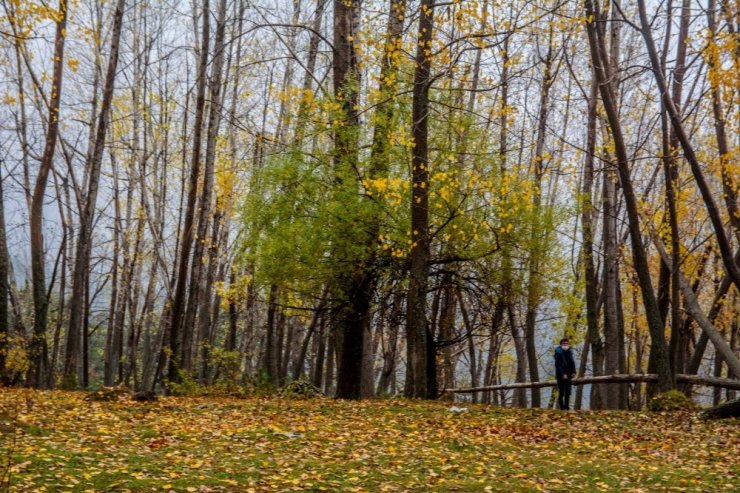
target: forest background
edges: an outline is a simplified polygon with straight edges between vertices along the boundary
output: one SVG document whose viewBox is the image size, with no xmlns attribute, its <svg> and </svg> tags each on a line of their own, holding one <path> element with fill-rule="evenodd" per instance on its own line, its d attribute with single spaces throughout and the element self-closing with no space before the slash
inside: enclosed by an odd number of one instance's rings
<svg viewBox="0 0 740 493">
<path fill-rule="evenodd" d="M 5 384 L 74 389 L 121 383 L 143 391 L 244 393 L 306 379 L 327 394 L 350 398 L 403 394 L 409 397 L 434 398 L 447 388 L 542 380 L 553 373 L 551 353 L 559 338 L 567 335 L 578 349 L 579 376 L 654 372 L 657 384 L 579 386 L 576 407 L 639 409 L 649 394 L 679 387 L 676 375 L 693 374 L 738 378 L 740 212 L 737 204 L 740 107 L 740 6 L 731 0 L 666 2 L 472 1 L 341 0 L 152 2 L 131 0 L 47 2 L 1 0 L 0 27 L 0 377 Z M 487 392 L 473 398 L 496 404 L 539 407 L 547 404 L 539 388 Z M 734 391 L 694 389 L 695 395 L 717 401 L 734 398 Z"/>
</svg>

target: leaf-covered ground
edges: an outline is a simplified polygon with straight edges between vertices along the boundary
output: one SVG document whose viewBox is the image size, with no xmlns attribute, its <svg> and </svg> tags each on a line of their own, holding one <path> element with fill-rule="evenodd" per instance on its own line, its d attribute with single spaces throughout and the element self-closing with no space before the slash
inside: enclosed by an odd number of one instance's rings
<svg viewBox="0 0 740 493">
<path fill-rule="evenodd" d="M 304 401 L 275 399 L 251 400 L 166 398 L 154 403 L 114 402 L 87 402 L 82 393 L 46 392 L 0 389 L 0 462 L 0 492 L 10 479 L 10 491 L 171 491 L 197 492 L 220 491 L 425 491 L 740 491 L 740 428 L 737 421 L 703 422 L 688 414 L 657 415 L 647 413 L 516 410 L 474 405 L 465 413 L 450 413 L 449 404 L 411 402 L 402 400 L 351 402 L 317 399 Z"/>
</svg>

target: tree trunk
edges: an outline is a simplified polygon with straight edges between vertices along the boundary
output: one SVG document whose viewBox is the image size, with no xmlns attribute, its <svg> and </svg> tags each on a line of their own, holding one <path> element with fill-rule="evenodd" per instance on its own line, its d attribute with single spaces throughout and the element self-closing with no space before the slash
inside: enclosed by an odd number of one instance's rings
<svg viewBox="0 0 740 493">
<path fill-rule="evenodd" d="M 324 359 L 327 352 L 326 347 L 326 334 L 324 317 L 322 316 L 318 325 L 318 333 L 317 337 L 318 341 L 315 360 L 313 368 L 313 373 L 311 377 L 312 384 L 316 387 L 320 389 L 324 388 L 323 385 Z"/>
<path fill-rule="evenodd" d="M 618 311 L 619 279 L 618 269 L 619 265 L 619 259 L 617 237 L 617 218 L 618 214 L 617 193 L 617 185 L 618 179 L 614 163 L 608 163 L 604 172 L 603 181 L 603 212 L 604 282 L 603 288 L 604 298 L 604 374 L 614 374 L 619 372 L 619 357 L 621 342 L 619 335 Z M 615 19 L 615 9 L 612 9 L 612 22 L 610 30 L 610 52 L 608 69 L 614 93 L 618 90 L 616 75 L 619 69 L 620 37 L 620 25 Z M 603 385 L 601 395 L 606 409 L 619 409 L 620 385 Z"/>
<path fill-rule="evenodd" d="M 507 307 L 511 331 L 514 342 L 517 366 L 516 369 L 516 382 L 526 382 L 527 364 L 525 346 L 521 329 L 518 325 L 516 319 L 513 305 L 510 302 Z M 527 403 L 526 394 L 523 389 L 517 388 L 514 393 L 513 405 L 522 408 L 527 407 Z"/>
<path fill-rule="evenodd" d="M 371 303 L 376 289 L 378 275 L 376 271 L 377 255 L 377 238 L 380 231 L 380 220 L 382 213 L 376 202 L 371 201 L 372 215 L 366 220 L 369 224 L 366 232 L 360 242 L 366 244 L 369 254 L 364 258 L 356 259 L 353 273 L 349 282 L 349 305 L 339 315 L 343 347 L 338 378 L 338 397 L 349 398 L 374 396 L 373 348 Z M 391 0 L 386 39 L 381 67 L 379 90 L 382 100 L 376 112 L 368 178 L 372 180 L 386 177 L 391 159 L 388 154 L 388 134 L 392 126 L 395 113 L 395 98 L 397 66 L 393 61 L 392 54 L 398 50 L 401 41 L 405 11 L 405 0 L 398 2 Z M 359 85 L 359 76 L 354 43 L 347 47 L 351 52 L 339 57 L 340 65 L 349 61 L 348 67 L 335 66 L 335 92 L 337 88 L 337 80 L 341 80 L 346 93 L 351 84 Z M 344 139 L 352 139 L 356 145 L 359 120 L 355 106 L 345 108 L 351 126 L 348 130 L 349 134 L 337 141 L 343 147 L 348 143 Z M 355 166 L 358 158 L 356 150 L 352 150 L 346 163 Z M 356 103 L 360 89 L 356 87 L 346 96 Z M 357 21 L 354 17 L 359 14 L 353 11 L 349 30 L 355 33 Z"/>
<path fill-rule="evenodd" d="M 679 271 L 681 262 L 676 192 L 679 180 L 677 153 L 679 144 L 675 131 L 668 135 L 669 129 L 667 114 L 664 108 L 661 113 L 661 122 L 663 129 L 664 143 L 663 162 L 666 185 L 666 199 L 670 229 L 671 259 L 671 327 L 669 347 L 673 369 L 674 373 L 682 373 L 685 365 L 684 350 L 686 343 L 686 336 L 683 330 L 683 323 L 681 315 L 681 305 Z M 672 98 L 676 108 L 680 111 L 682 99 L 682 88 L 684 83 L 686 50 L 689 27 L 691 5 L 689 0 L 683 0 L 676 55 L 672 93 Z"/>
<path fill-rule="evenodd" d="M 56 381 L 55 375 L 60 347 L 62 329 L 65 321 L 67 278 L 67 267 L 69 263 L 69 259 L 74 257 L 74 242 L 69 238 L 72 236 L 71 199 L 68 180 L 64 179 L 61 187 L 58 182 L 57 175 L 53 173 L 52 177 L 56 191 L 56 199 L 62 230 L 62 238 L 59 250 L 59 255 L 61 262 L 58 291 L 59 300 L 53 337 L 50 363 L 47 381 L 48 388 L 54 388 Z"/>
<path fill-rule="evenodd" d="M 104 352 L 104 372 L 103 381 L 105 386 L 112 386 L 115 379 L 116 367 L 119 356 L 115 353 L 114 337 L 119 285 L 119 255 L 121 248 L 121 216 L 119 195 L 118 176 L 115 159 L 111 156 L 112 173 L 114 182 L 113 197 L 114 214 L 113 223 L 113 252 L 111 282 L 111 292 L 109 305 L 108 320 Z"/>
<path fill-rule="evenodd" d="M 304 76 L 303 87 L 304 92 L 309 92 L 312 88 L 312 82 L 316 76 L 314 75 L 320 40 L 320 33 L 325 7 L 328 0 L 317 0 L 310 38 L 306 66 L 306 72 Z M 308 127 L 306 123 L 310 107 L 308 98 L 304 98 L 299 105 L 294 141 L 297 148 L 300 149 L 304 140 L 305 132 Z"/>
<path fill-rule="evenodd" d="M 341 107 L 340 119 L 343 124 L 334 131 L 335 149 L 335 178 L 338 190 L 355 186 L 354 181 L 347 183 L 347 177 L 358 167 L 359 117 L 359 93 L 360 79 L 359 56 L 355 46 L 355 39 L 359 32 L 361 0 L 334 0 L 334 49 L 333 66 L 334 98 Z M 368 274 L 364 259 L 359 258 L 349 266 L 349 272 L 342 272 L 337 278 L 341 301 L 336 309 L 334 337 L 339 341 L 337 382 L 336 397 L 346 399 L 359 399 L 362 393 L 362 365 L 365 342 L 366 326 L 369 318 L 370 302 L 375 283 L 374 276 Z"/>
<path fill-rule="evenodd" d="M 210 264 L 206 265 L 205 258 L 206 245 L 213 207 L 212 202 L 216 145 L 222 110 L 222 83 L 224 63 L 224 44 L 226 24 L 226 0 L 219 0 L 214 49 L 213 66 L 209 81 L 209 101 L 210 105 L 207 126 L 205 159 L 203 171 L 203 178 L 196 222 L 197 228 L 193 249 L 188 298 L 183 328 L 192 328 L 190 336 L 186 340 L 190 343 L 182 347 L 182 369 L 187 372 L 193 371 L 193 358 L 199 351 L 199 347 L 204 341 L 208 328 L 199 324 L 202 317 L 208 317 L 211 295 L 208 277 L 212 275 Z"/>
<path fill-rule="evenodd" d="M 292 377 L 293 380 L 298 380 L 304 375 L 304 368 L 309 346 L 313 335 L 316 331 L 317 327 L 322 316 L 323 302 L 316 307 L 316 308 L 309 324 L 309 325 L 306 329 L 305 335 L 293 368 Z M 315 386 L 320 389 L 320 384 Z"/>
<path fill-rule="evenodd" d="M 633 262 L 639 282 L 652 343 L 651 348 L 659 377 L 657 391 L 664 391 L 676 387 L 669 359 L 668 348 L 665 340 L 664 327 L 652 286 L 646 252 L 641 235 L 637 202 L 630 175 L 629 160 L 616 106 L 613 90 L 606 67 L 607 58 L 603 37 L 595 22 L 590 22 L 587 28 L 592 62 L 600 88 L 602 100 L 612 133 L 620 180 L 627 210 L 632 249 Z M 586 16 L 595 19 L 601 18 L 594 5 L 593 0 L 586 0 Z"/>
<path fill-rule="evenodd" d="M 175 291 L 172 304 L 169 332 L 169 350 L 170 348 L 168 375 L 167 379 L 171 382 L 179 382 L 181 378 L 180 372 L 183 358 L 183 351 L 188 349 L 187 344 L 183 344 L 183 337 L 190 329 L 182 325 L 185 310 L 186 298 L 186 288 L 188 284 L 188 268 L 194 233 L 194 224 L 196 200 L 201 164 L 201 153 L 203 125 L 206 103 L 205 99 L 209 45 L 210 39 L 210 13 L 209 0 L 204 0 L 202 12 L 202 41 L 198 71 L 195 119 L 193 130 L 193 147 L 185 216 L 184 221 L 180 234 L 179 256 L 175 281 Z"/>
<path fill-rule="evenodd" d="M 729 401 L 721 405 L 715 405 L 715 407 L 708 409 L 702 413 L 703 417 L 710 419 L 717 419 L 736 418 L 740 417 L 740 398 L 735 400 Z"/>
<path fill-rule="evenodd" d="M 455 370 L 452 355 L 452 345 L 457 311 L 456 290 L 452 284 L 452 276 L 450 272 L 446 272 L 442 277 L 438 291 L 440 295 L 441 308 L 439 310 L 438 328 L 435 332 L 430 326 L 430 332 L 435 340 L 435 348 L 433 354 L 427 357 L 437 359 L 437 353 L 440 353 L 440 363 L 437 367 L 435 373 L 435 377 L 441 384 L 443 388 L 449 388 L 454 387 L 455 375 Z"/>
<path fill-rule="evenodd" d="M 594 212 L 593 196 L 594 164 L 597 134 L 597 103 L 598 87 L 595 72 L 592 79 L 588 105 L 586 149 L 584 167 L 584 175 L 582 187 L 583 200 L 581 217 L 583 233 L 583 252 L 582 259 L 584 267 L 587 326 L 586 342 L 591 349 L 593 364 L 593 376 L 600 376 L 603 365 L 603 349 L 598 320 L 598 292 L 599 288 L 594 260 L 594 228 L 593 224 Z M 579 387 L 576 391 L 576 410 L 580 405 L 583 389 Z M 592 409 L 601 407 L 601 398 L 591 398 Z M 582 357 L 588 353 L 584 350 Z M 582 367 L 586 360 L 582 360 Z"/>
<path fill-rule="evenodd" d="M 488 348 L 483 380 L 483 385 L 491 385 L 495 379 L 498 365 L 497 356 L 500 350 L 500 329 L 505 315 L 504 310 L 504 304 L 499 300 L 495 305 L 490 327 Z M 496 393 L 485 393 L 481 402 L 490 404 L 491 403 L 498 404 L 496 397 Z"/>
<path fill-rule="evenodd" d="M 323 390 L 325 395 L 331 395 L 334 390 L 334 378 L 336 358 L 337 353 L 336 348 L 336 340 L 333 331 L 329 330 L 326 338 L 328 339 L 326 347 L 326 368 L 324 374 Z"/>
<path fill-rule="evenodd" d="M 432 81 L 431 74 L 431 61 L 432 39 L 434 24 L 434 3 L 430 0 L 421 0 L 413 89 L 412 116 L 412 135 L 415 143 L 412 158 L 412 171 L 410 280 L 408 289 L 406 331 L 407 347 L 407 365 L 405 395 L 411 398 L 430 398 L 429 391 L 433 383 L 428 380 L 427 370 L 429 341 L 426 314 L 426 300 L 428 280 L 429 240 L 429 172 L 428 137 L 429 93 Z"/>
<path fill-rule="evenodd" d="M 80 217 L 80 221 L 70 303 L 70 314 L 62 379 L 62 387 L 67 388 L 76 388 L 79 384 L 77 377 L 78 358 L 80 354 L 80 334 L 83 318 L 87 317 L 86 306 L 83 302 L 84 294 L 88 289 L 91 251 L 92 247 L 92 231 L 106 136 L 110 115 L 114 90 L 125 4 L 125 0 L 117 0 L 113 18 L 110 51 L 103 91 L 103 98 L 98 119 L 95 138 L 87 167 L 89 174 L 87 182 L 88 187 L 84 202 L 84 209 Z"/>
<path fill-rule="evenodd" d="M 268 306 L 265 337 L 265 351 L 262 369 L 268 382 L 277 387 L 279 378 L 278 363 L 278 338 L 276 328 L 276 319 L 278 290 L 276 286 L 272 284 L 268 298 Z"/>
<path fill-rule="evenodd" d="M 233 297 L 229 297 L 228 302 L 229 326 L 229 330 L 224 345 L 224 350 L 228 352 L 236 351 L 237 347 L 238 320 L 239 318 L 236 299 L 235 301 Z M 236 275 L 234 266 L 232 266 L 229 278 L 229 285 L 234 286 L 236 279 Z"/>
<path fill-rule="evenodd" d="M 710 310 L 707 316 L 709 322 L 713 324 L 716 318 L 724 305 L 724 299 L 729 290 L 732 285 L 732 281 L 727 274 L 721 280 L 716 290 Z M 696 343 L 694 352 L 688 362 L 687 369 L 687 374 L 697 374 L 709 339 L 707 332 L 702 331 L 700 336 Z M 740 263 L 740 248 L 735 252 L 735 261 Z M 688 331 L 688 326 L 683 329 Z M 686 321 L 690 323 L 691 318 Z"/>
<path fill-rule="evenodd" d="M 2 168 L 0 166 L 0 385 L 10 385 L 10 376 L 7 371 L 6 366 L 6 356 L 9 345 L 10 330 L 9 327 L 9 258 L 7 247 L 7 242 L 4 206 L 4 180 Z"/>
<path fill-rule="evenodd" d="M 124 358 L 122 358 L 122 381 L 127 387 L 131 385 L 131 381 L 132 375 L 136 381 L 139 378 L 135 374 L 137 366 L 138 346 L 141 328 L 141 320 L 137 313 L 139 304 L 141 289 L 141 274 L 143 267 L 141 259 L 143 254 L 143 240 L 145 223 L 143 217 L 136 217 L 136 227 L 134 235 L 134 249 L 132 257 L 130 277 L 129 302 L 129 330 L 126 340 L 126 348 Z M 146 158 L 142 160 L 140 173 L 143 174 L 146 172 L 145 166 Z M 144 155 L 146 155 L 146 144 L 144 147 Z"/>
<path fill-rule="evenodd" d="M 378 395 L 392 395 L 391 385 L 395 375 L 400 327 L 403 315 L 401 306 L 403 297 L 401 293 L 396 292 L 392 295 L 393 300 L 387 322 L 380 321 L 387 326 L 388 334 L 387 341 L 383 351 L 383 365 L 378 386 Z"/>
<path fill-rule="evenodd" d="M 618 373 L 623 374 L 628 373 L 628 367 L 626 349 L 625 324 L 621 282 L 617 283 L 617 316 L 618 342 L 619 346 L 618 355 Z M 625 384 L 618 385 L 619 393 L 619 408 L 624 410 L 629 409 L 629 386 Z M 617 275 L 617 279 L 621 278 L 618 270 Z"/>
<path fill-rule="evenodd" d="M 43 229 L 43 219 L 44 197 L 49 173 L 53 165 L 53 158 L 58 136 L 64 60 L 64 54 L 68 8 L 66 0 L 60 0 L 58 9 L 60 16 L 56 24 L 56 28 L 48 122 L 45 145 L 33 194 L 30 221 L 32 284 L 34 304 L 34 326 L 33 335 L 29 345 L 29 356 L 30 364 L 27 383 L 41 388 L 46 384 L 49 368 L 46 335 L 48 311 L 48 299 L 46 291 Z"/>
<path fill-rule="evenodd" d="M 537 310 L 541 302 L 543 285 L 543 281 L 540 277 L 540 258 L 546 246 L 543 237 L 547 235 L 543 221 L 544 215 L 542 209 L 542 180 L 545 168 L 545 146 L 550 90 L 555 80 L 555 75 L 553 71 L 553 54 L 554 28 L 551 22 L 548 35 L 548 49 L 544 62 L 544 70 L 541 82 L 535 150 L 533 159 L 534 171 L 534 181 L 533 216 L 529 241 L 529 248 L 527 298 L 527 303 L 524 332 L 530 379 L 534 381 L 539 381 L 539 366 L 535 336 Z M 539 389 L 533 388 L 531 392 L 531 407 L 536 408 L 541 407 L 541 398 Z"/>
<path fill-rule="evenodd" d="M 604 336 L 605 341 L 604 360 L 604 374 L 618 374 L 618 367 L 619 345 L 617 311 L 618 281 L 617 264 L 618 260 L 617 241 L 617 222 L 616 183 L 617 177 L 613 166 L 607 165 L 603 180 L 603 235 L 604 257 Z M 619 390 L 617 385 L 594 386 L 600 388 L 605 409 L 619 409 Z M 594 375 L 598 374 L 594 370 Z"/>
<path fill-rule="evenodd" d="M 457 290 L 457 295 L 459 302 L 464 325 L 466 330 L 468 344 L 469 362 L 469 370 L 471 378 L 471 386 L 477 386 L 479 381 L 479 374 L 477 365 L 476 350 L 472 323 L 469 319 L 468 313 L 460 287 L 458 285 Z M 478 402 L 475 397 L 472 402 Z M 452 383 L 454 386 L 454 381 Z"/>
</svg>

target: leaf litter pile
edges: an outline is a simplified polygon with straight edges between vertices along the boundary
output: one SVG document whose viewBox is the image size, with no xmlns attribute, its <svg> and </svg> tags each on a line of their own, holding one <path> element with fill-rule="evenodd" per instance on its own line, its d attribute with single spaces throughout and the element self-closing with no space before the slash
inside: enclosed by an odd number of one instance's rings
<svg viewBox="0 0 740 493">
<path fill-rule="evenodd" d="M 329 400 L 165 398 L 153 403 L 85 401 L 83 393 L 1 389 L 0 402 L 0 490 L 19 491 L 172 491 L 179 492 L 368 491 L 377 492 L 476 491 L 740 491 L 740 435 L 737 421 L 705 422 L 688 413 L 660 414 L 632 412 L 570 412 L 511 409 L 472 405 L 464 412 L 451 412 L 449 403 L 396 400 L 353 402 Z"/>
</svg>

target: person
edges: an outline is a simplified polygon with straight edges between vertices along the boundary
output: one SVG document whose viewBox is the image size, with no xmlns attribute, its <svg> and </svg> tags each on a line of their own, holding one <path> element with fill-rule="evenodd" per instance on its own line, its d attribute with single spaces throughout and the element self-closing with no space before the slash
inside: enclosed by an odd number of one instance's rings
<svg viewBox="0 0 740 493">
<path fill-rule="evenodd" d="M 569 405 L 571 390 L 572 380 L 576 372 L 575 361 L 567 338 L 562 338 L 554 353 L 555 363 L 556 377 L 558 385 L 558 402 L 560 410 L 569 410 Z"/>
</svg>

